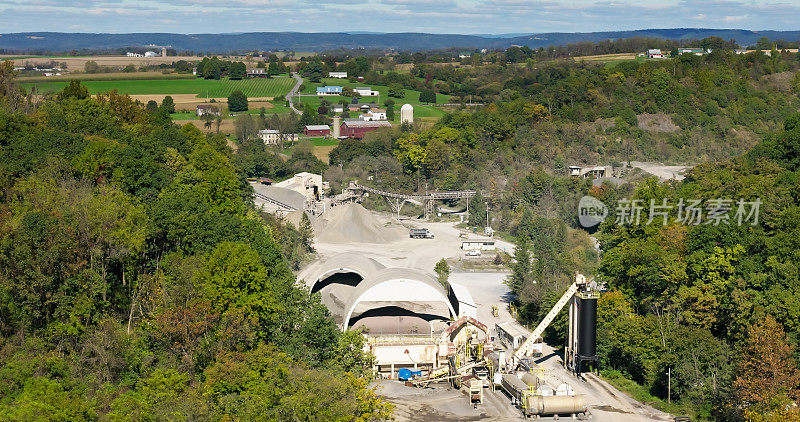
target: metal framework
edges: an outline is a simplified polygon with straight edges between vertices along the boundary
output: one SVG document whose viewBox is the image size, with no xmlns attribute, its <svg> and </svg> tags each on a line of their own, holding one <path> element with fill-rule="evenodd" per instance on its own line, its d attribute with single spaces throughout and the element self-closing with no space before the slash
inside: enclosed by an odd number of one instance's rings
<svg viewBox="0 0 800 422">
<path fill-rule="evenodd" d="M 298 209 L 294 207 L 264 195 L 256 192 L 254 196 L 260 199 L 278 206 L 283 208 L 289 211 L 294 211 Z"/>
<path fill-rule="evenodd" d="M 352 194 L 349 197 L 361 196 L 365 192 L 376 194 L 385 198 L 399 220 L 400 211 L 405 202 L 414 202 L 423 204 L 426 218 L 430 217 L 434 211 L 434 201 L 466 198 L 468 203 L 469 199 L 475 195 L 476 191 L 472 190 L 458 191 L 439 191 L 429 192 L 425 194 L 405 194 L 386 191 L 377 189 L 351 182 L 346 190 Z"/>
</svg>

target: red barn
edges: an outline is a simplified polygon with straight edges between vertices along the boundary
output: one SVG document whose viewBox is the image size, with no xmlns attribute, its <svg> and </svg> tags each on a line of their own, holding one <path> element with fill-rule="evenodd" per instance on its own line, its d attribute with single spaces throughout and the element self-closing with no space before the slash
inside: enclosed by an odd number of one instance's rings
<svg viewBox="0 0 800 422">
<path fill-rule="evenodd" d="M 351 120 L 345 120 L 341 126 L 340 135 L 346 137 L 359 138 L 363 138 L 365 133 L 385 127 L 392 127 L 391 123 L 387 121 L 373 121 Z"/>
<path fill-rule="evenodd" d="M 309 136 L 329 136 L 331 132 L 330 126 L 326 125 L 306 125 L 303 131 L 304 135 Z"/>
</svg>

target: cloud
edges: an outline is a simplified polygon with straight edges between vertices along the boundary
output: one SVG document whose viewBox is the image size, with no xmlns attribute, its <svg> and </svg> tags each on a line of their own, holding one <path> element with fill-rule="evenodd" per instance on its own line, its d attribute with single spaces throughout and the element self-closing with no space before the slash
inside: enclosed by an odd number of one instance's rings
<svg viewBox="0 0 800 422">
<path fill-rule="evenodd" d="M 0 0 L 0 13 L 3 17 L 2 32 L 53 31 L 118 32 L 166 32 L 189 33 L 266 31 L 331 32 L 355 31 L 465 33 L 583 32 L 654 28 L 671 28 L 698 25 L 711 28 L 724 28 L 794 30 L 800 13 L 800 6 L 777 0 L 715 0 L 707 1 L 677 0 L 367 0 L 357 3 L 334 0 L 195 0 L 191 2 L 179 0 Z"/>
</svg>

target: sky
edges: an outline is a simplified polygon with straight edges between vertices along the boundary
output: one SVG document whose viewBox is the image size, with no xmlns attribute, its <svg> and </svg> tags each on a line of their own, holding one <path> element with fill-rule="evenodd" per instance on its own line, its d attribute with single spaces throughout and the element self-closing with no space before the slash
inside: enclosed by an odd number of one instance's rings
<svg viewBox="0 0 800 422">
<path fill-rule="evenodd" d="M 545 32 L 584 32 L 660 28 L 721 28 L 763 30 L 800 30 L 800 0 L 722 0 L 702 1 L 668 0 L 433 0 L 195 0 L 0 0 L 0 33 L 23 32 L 97 32 L 120 33 L 144 32 L 194 33 L 268 32 L 279 31 L 314 32 L 417 32 L 471 34 L 538 33 Z"/>
</svg>

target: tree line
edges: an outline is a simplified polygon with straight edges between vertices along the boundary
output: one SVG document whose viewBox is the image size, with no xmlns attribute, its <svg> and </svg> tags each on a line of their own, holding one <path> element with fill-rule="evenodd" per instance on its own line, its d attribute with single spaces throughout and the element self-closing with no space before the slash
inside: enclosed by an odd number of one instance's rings
<svg viewBox="0 0 800 422">
<path fill-rule="evenodd" d="M 318 298 L 297 287 L 290 269 L 294 255 L 308 250 L 309 226 L 292 229 L 255 211 L 242 169 L 222 136 L 205 135 L 191 125 L 179 127 L 124 95 L 108 94 L 92 98 L 78 82 L 30 108 L 8 72 L 0 80 L 0 284 L 0 420 L 62 419 L 67 420 L 257 419 L 278 421 L 295 419 L 376 420 L 389 418 L 390 407 L 365 386 L 371 362 L 362 352 L 362 336 L 339 332 Z"/>
</svg>

